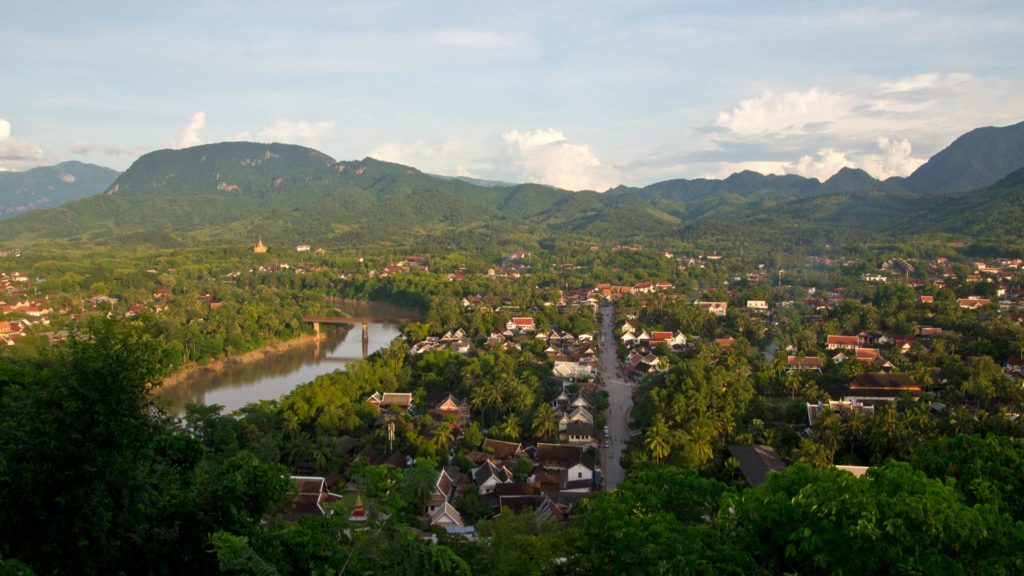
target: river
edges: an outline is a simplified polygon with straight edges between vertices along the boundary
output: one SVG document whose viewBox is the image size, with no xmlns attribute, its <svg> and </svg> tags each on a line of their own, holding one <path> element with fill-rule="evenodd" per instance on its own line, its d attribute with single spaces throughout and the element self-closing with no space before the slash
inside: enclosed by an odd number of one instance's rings
<svg viewBox="0 0 1024 576">
<path fill-rule="evenodd" d="M 361 326 L 350 327 L 341 325 L 333 329 L 325 329 L 319 342 L 309 341 L 282 350 L 250 362 L 228 364 L 218 371 L 197 371 L 181 381 L 158 392 L 174 413 L 181 413 L 186 403 L 223 405 L 227 413 L 251 403 L 267 399 L 276 399 L 289 392 L 300 384 L 311 381 L 317 376 L 343 368 L 346 363 L 362 358 L 362 335 Z M 417 316 L 416 312 L 380 303 L 345 303 L 346 314 L 381 318 Z M 370 322 L 368 326 L 368 354 L 387 347 L 395 337 L 400 336 L 399 325 L 386 322 Z"/>
</svg>

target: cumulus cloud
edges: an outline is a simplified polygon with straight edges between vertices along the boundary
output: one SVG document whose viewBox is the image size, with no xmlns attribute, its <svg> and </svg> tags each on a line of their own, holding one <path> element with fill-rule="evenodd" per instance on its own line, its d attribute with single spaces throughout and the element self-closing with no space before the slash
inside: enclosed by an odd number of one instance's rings
<svg viewBox="0 0 1024 576">
<path fill-rule="evenodd" d="M 571 141 L 562 132 L 551 129 L 539 129 L 530 131 L 511 130 L 501 135 L 506 147 L 506 153 L 519 179 L 574 190 L 604 190 L 620 183 L 621 177 L 614 168 L 603 165 L 588 145 Z"/>
<path fill-rule="evenodd" d="M 883 179 L 894 176 L 907 176 L 927 161 L 926 159 L 914 157 L 911 142 L 905 138 L 899 140 L 880 137 L 876 142 L 880 153 L 866 155 L 864 162 L 864 169 L 873 174 L 876 178 Z"/>
<path fill-rule="evenodd" d="M 592 190 L 603 191 L 622 182 L 621 175 L 615 168 L 602 163 L 590 146 L 570 140 L 563 132 L 553 129 L 520 130 L 515 129 L 504 132 L 498 137 L 493 134 L 462 135 L 450 136 L 438 142 L 420 140 L 402 143 L 390 142 L 378 145 L 368 154 L 374 158 L 409 165 L 430 173 L 518 182 L 540 183 L 571 190 Z"/>
<path fill-rule="evenodd" d="M 912 142 L 931 156 L 966 130 L 991 123 L 991 112 L 986 110 L 984 103 L 994 101 L 990 95 L 999 93 L 999 87 L 964 72 L 927 72 L 868 84 L 844 86 L 842 91 L 816 88 L 792 91 L 767 91 L 720 110 L 713 125 L 707 128 L 702 144 L 704 149 L 689 153 L 691 159 L 718 164 L 710 173 L 725 173 L 741 166 L 759 166 L 761 172 L 797 174 L 824 180 L 844 166 L 862 168 L 877 178 L 908 175 L 925 162 L 925 158 L 914 156 Z M 936 113 L 942 110 L 942 122 L 936 122 Z"/>
<path fill-rule="evenodd" d="M 831 148 L 826 148 L 817 151 L 816 157 L 807 154 L 801 157 L 788 171 L 809 178 L 816 178 L 823 182 L 844 167 L 856 167 L 855 163 L 848 158 L 845 153 Z"/>
<path fill-rule="evenodd" d="M 734 134 L 741 136 L 763 136 L 772 134 L 779 135 L 805 132 L 809 126 L 836 121 L 849 112 L 852 104 L 842 94 L 813 89 L 804 92 L 796 91 L 781 93 L 766 91 L 760 97 L 743 100 L 730 111 L 720 111 L 716 124 Z"/>
<path fill-rule="evenodd" d="M 471 146 L 464 138 L 450 137 L 436 143 L 423 140 L 418 140 L 411 142 L 389 142 L 378 145 L 369 152 L 368 156 L 381 160 L 411 166 L 426 172 L 436 174 L 475 177 L 468 165 L 478 164 L 473 155 L 486 147 L 486 142 L 479 142 Z"/>
<path fill-rule="evenodd" d="M 10 121 L 0 117 L 0 171 L 23 170 L 41 165 L 46 162 L 42 148 L 32 143 L 12 137 L 13 131 Z"/>
<path fill-rule="evenodd" d="M 248 131 L 235 134 L 235 139 L 246 140 L 255 139 L 259 141 L 312 145 L 317 144 L 321 138 L 329 134 L 335 126 L 335 122 L 331 120 L 322 120 L 313 122 L 278 119 L 254 132 Z"/>
<path fill-rule="evenodd" d="M 202 132 L 206 125 L 207 118 L 205 112 L 200 111 L 193 114 L 189 121 L 183 128 L 179 139 L 168 141 L 168 145 L 173 148 L 185 148 L 199 145 L 204 143 L 202 136 Z"/>
</svg>

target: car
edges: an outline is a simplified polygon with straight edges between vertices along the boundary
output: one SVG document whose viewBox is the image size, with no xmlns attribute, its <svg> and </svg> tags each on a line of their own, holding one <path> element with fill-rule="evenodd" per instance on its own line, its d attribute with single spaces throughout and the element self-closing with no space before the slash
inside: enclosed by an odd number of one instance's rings
<svg viewBox="0 0 1024 576">
<path fill-rule="evenodd" d="M 611 447 L 611 440 L 610 438 L 606 438 L 604 442 L 604 448 L 607 449 Z"/>
<path fill-rule="evenodd" d="M 605 436 L 608 436 L 609 434 L 609 428 L 606 424 L 603 429 L 603 432 Z"/>
</svg>

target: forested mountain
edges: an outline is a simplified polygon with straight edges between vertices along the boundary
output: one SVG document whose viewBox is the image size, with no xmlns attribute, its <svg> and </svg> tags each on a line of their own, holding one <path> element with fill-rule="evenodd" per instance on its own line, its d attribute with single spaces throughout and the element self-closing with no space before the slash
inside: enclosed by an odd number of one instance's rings
<svg viewBox="0 0 1024 576">
<path fill-rule="evenodd" d="M 238 142 L 205 145 L 181 150 L 160 150 L 142 156 L 101 195 L 7 221 L 0 231 L 0 241 L 21 243 L 47 239 L 170 246 L 249 243 L 260 237 L 276 245 L 303 242 L 334 246 L 362 243 L 424 240 L 489 243 L 501 238 L 561 235 L 588 240 L 637 241 L 654 237 L 688 238 L 693 234 L 712 234 L 728 225 L 763 239 L 796 227 L 821 233 L 952 234 L 969 238 L 990 237 L 1017 244 L 1024 233 L 1023 219 L 1013 218 L 1021 191 L 1019 172 L 983 190 L 939 193 L 923 183 L 938 166 L 951 166 L 979 150 L 1003 150 L 996 163 L 974 162 L 975 169 L 958 186 L 992 173 L 1013 159 L 1013 129 L 1024 134 L 1024 124 L 1004 129 L 983 129 L 966 135 L 932 160 L 931 167 L 899 182 L 876 180 L 862 170 L 842 169 L 825 183 L 794 175 L 776 176 L 744 171 L 721 180 L 670 180 L 639 188 L 618 187 L 605 193 L 573 192 L 536 184 L 498 186 L 430 175 L 408 166 L 371 159 L 339 162 L 317 150 L 293 145 Z"/>
<path fill-rule="evenodd" d="M 118 175 L 117 171 L 96 165 L 74 161 L 70 161 L 52 166 L 36 168 L 22 172 L 0 172 L 0 219 L 11 217 L 36 209 L 54 207 L 67 202 L 100 193 L 108 187 Z"/>
<path fill-rule="evenodd" d="M 889 180 L 909 190 L 920 193 L 962 192 L 990 186 L 1013 171 L 1024 166 L 1024 121 L 1010 126 L 978 128 L 962 135 L 905 179 L 894 178 Z"/>
</svg>

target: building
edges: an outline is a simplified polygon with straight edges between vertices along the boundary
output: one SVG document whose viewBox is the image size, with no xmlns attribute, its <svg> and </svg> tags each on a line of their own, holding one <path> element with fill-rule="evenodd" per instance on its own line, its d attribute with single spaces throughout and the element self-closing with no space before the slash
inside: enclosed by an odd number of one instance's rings
<svg viewBox="0 0 1024 576">
<path fill-rule="evenodd" d="M 922 387 L 906 374 L 900 373 L 863 373 L 856 376 L 847 384 L 830 387 L 827 394 L 834 400 L 839 400 L 844 402 L 874 404 L 882 404 L 894 401 L 900 397 L 907 396 L 916 399 L 920 398 L 922 394 Z"/>
<path fill-rule="evenodd" d="M 261 237 L 260 237 L 257 244 L 250 249 L 254 253 L 264 253 L 268 252 L 268 248 L 262 241 Z"/>
</svg>

